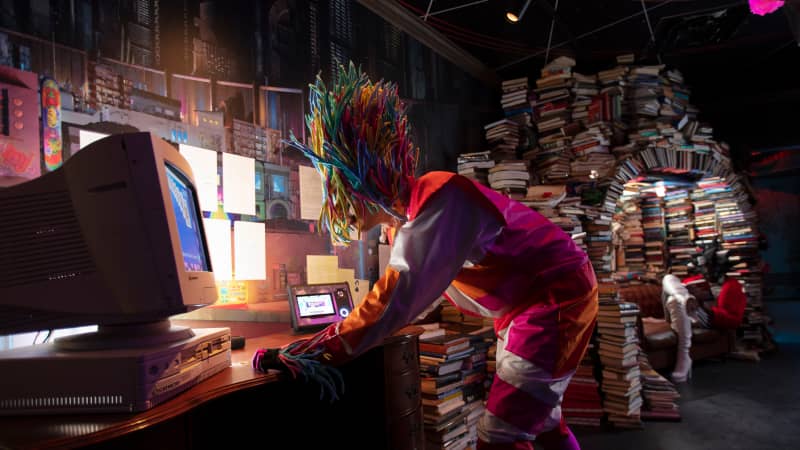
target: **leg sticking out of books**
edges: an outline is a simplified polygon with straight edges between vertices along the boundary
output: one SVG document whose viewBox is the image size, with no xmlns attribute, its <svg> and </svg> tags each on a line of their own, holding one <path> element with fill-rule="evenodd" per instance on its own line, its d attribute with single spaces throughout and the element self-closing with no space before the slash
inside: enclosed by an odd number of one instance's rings
<svg viewBox="0 0 800 450">
<path fill-rule="evenodd" d="M 691 298 L 688 291 L 678 278 L 673 275 L 667 275 L 662 279 L 665 307 L 671 327 L 677 333 L 678 340 L 676 364 L 671 376 L 673 383 L 679 383 L 686 382 L 691 375 L 692 361 L 690 355 L 692 336 L 692 324 L 687 309 L 687 304 Z"/>
</svg>

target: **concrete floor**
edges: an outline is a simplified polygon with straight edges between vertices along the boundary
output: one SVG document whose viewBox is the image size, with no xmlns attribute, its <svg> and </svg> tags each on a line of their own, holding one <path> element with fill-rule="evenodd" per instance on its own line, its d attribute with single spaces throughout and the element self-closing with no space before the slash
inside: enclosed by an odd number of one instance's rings
<svg viewBox="0 0 800 450">
<path fill-rule="evenodd" d="M 621 430 L 578 428 L 573 429 L 583 449 L 630 449 L 645 450 L 678 449 L 684 450 L 705 449 L 800 449 L 800 319 L 800 301 L 786 304 L 770 306 L 770 314 L 776 322 L 775 336 L 779 346 L 778 351 L 755 362 L 734 360 L 720 361 L 703 361 L 695 364 L 691 381 L 678 386 L 681 397 L 679 404 L 682 415 L 681 422 L 645 422 L 642 430 Z"/>
</svg>

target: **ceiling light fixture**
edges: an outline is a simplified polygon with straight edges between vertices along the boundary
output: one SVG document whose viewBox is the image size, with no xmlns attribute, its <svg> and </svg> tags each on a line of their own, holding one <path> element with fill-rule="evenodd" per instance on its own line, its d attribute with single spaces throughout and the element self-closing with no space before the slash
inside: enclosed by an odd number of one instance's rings
<svg viewBox="0 0 800 450">
<path fill-rule="evenodd" d="M 515 24 L 521 21 L 532 0 L 526 0 L 525 2 L 519 10 L 511 10 L 506 12 L 505 17 L 508 22 Z"/>
</svg>

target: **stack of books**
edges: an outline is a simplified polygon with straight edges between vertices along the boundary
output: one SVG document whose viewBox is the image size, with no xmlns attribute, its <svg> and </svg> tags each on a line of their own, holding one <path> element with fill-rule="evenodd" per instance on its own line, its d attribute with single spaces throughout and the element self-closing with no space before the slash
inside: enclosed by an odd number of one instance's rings
<svg viewBox="0 0 800 450">
<path fill-rule="evenodd" d="M 719 259 L 728 261 L 729 266 L 725 276 L 739 281 L 747 297 L 744 320 L 737 334 L 741 337 L 736 346 L 743 350 L 768 351 L 774 349 L 774 340 L 768 328 L 771 320 L 766 313 L 763 297 L 763 274 L 760 268 L 760 256 L 758 248 L 759 237 L 757 217 L 750 201 L 751 196 L 742 180 L 734 175 L 726 179 L 727 189 L 718 189 L 712 196 L 715 200 L 715 210 L 719 227 L 720 249 L 717 255 Z M 719 292 L 720 286 L 714 286 L 715 294 Z"/>
<path fill-rule="evenodd" d="M 577 133 L 569 143 L 574 160 L 570 164 L 570 174 L 569 181 L 574 182 L 594 182 L 607 179 L 613 175 L 616 162 L 614 155 L 610 153 L 609 146 L 611 142 L 611 129 L 605 122 L 596 122 L 587 128 Z"/>
<path fill-rule="evenodd" d="M 601 71 L 597 73 L 597 79 L 600 91 L 600 98 L 602 109 L 602 119 L 607 122 L 611 123 L 614 129 L 614 135 L 617 136 L 617 140 L 623 140 L 627 129 L 627 124 L 623 119 L 623 102 L 626 79 L 630 68 L 626 65 L 620 64 L 610 69 Z"/>
<path fill-rule="evenodd" d="M 626 77 L 626 88 L 624 96 L 623 114 L 627 119 L 629 126 L 629 137 L 631 141 L 637 141 L 642 138 L 647 138 L 648 133 L 641 133 L 642 130 L 653 130 L 657 121 L 661 107 L 659 99 L 663 94 L 662 85 L 663 80 L 659 75 L 664 68 L 663 64 L 646 66 L 639 65 L 631 67 Z"/>
<path fill-rule="evenodd" d="M 623 193 L 620 199 L 621 207 L 617 217 L 617 222 L 622 224 L 622 229 L 620 233 L 620 238 L 622 245 L 622 251 L 618 253 L 617 272 L 635 273 L 643 274 L 646 270 L 644 231 L 642 224 L 642 211 L 639 202 L 639 183 L 631 182 L 625 185 Z"/>
<path fill-rule="evenodd" d="M 624 183 L 620 182 L 616 177 L 617 170 L 615 164 L 613 171 L 613 173 L 604 179 L 602 177 L 599 179 L 603 180 L 607 187 L 606 189 L 602 207 L 604 211 L 610 214 L 615 214 L 617 211 L 621 196 L 624 190 Z"/>
<path fill-rule="evenodd" d="M 532 161 L 537 169 L 537 183 L 554 183 L 569 177 L 571 155 L 569 153 L 571 137 L 580 129 L 580 125 L 573 122 L 571 115 L 575 93 L 575 80 L 572 70 L 576 62 L 570 58 L 562 56 L 554 60 L 541 69 L 541 76 L 536 82 L 536 86 L 533 90 L 533 99 L 532 103 L 535 123 L 538 134 L 537 146 L 523 154 L 523 158 Z"/>
<path fill-rule="evenodd" d="M 601 426 L 604 415 L 596 373 L 596 345 L 594 338 L 565 391 L 562 403 L 562 414 L 569 425 L 575 425 L 597 427 Z"/>
<path fill-rule="evenodd" d="M 647 272 L 655 277 L 664 272 L 665 266 L 665 236 L 666 238 L 664 218 L 663 200 L 657 193 L 658 189 L 654 187 L 643 187 L 640 191 L 640 205 L 642 209 L 642 223 L 644 232 L 645 244 L 645 256 Z"/>
<path fill-rule="evenodd" d="M 643 403 L 641 411 L 641 419 L 647 421 L 679 421 L 681 418 L 679 406 L 677 402 L 680 397 L 680 395 L 672 382 L 652 368 L 646 355 L 640 353 L 640 359 L 639 364 L 641 375 L 642 393 Z"/>
<path fill-rule="evenodd" d="M 497 343 L 492 325 L 474 322 L 469 323 L 460 320 L 455 322 L 441 321 L 422 325 L 427 331 L 436 330 L 441 334 L 428 338 L 419 337 L 420 363 L 423 375 L 421 381 L 424 429 L 426 438 L 426 448 L 474 448 L 477 444 L 477 423 L 485 409 L 485 402 L 489 386 L 488 378 L 489 350 Z M 451 361 L 454 367 L 448 367 Z"/>
<path fill-rule="evenodd" d="M 560 132 L 563 127 L 572 121 L 571 115 L 572 103 L 575 99 L 574 91 L 575 87 L 575 80 L 572 70 L 576 62 L 569 57 L 559 57 L 543 67 L 541 71 L 541 76 L 536 82 L 536 88 L 533 89 L 534 95 L 533 105 L 534 119 L 540 137 L 556 132 Z"/>
<path fill-rule="evenodd" d="M 704 179 L 697 182 L 690 195 L 693 205 L 694 227 L 694 244 L 703 247 L 709 246 L 714 244 L 718 235 L 716 220 L 715 202 L 710 199 L 708 191 L 703 188 Z M 706 186 L 709 185 L 706 179 Z"/>
<path fill-rule="evenodd" d="M 523 153 L 522 159 L 530 162 L 534 184 L 550 184 L 561 183 L 567 180 L 569 176 L 570 166 L 570 157 L 569 150 L 570 138 L 556 133 L 551 135 L 539 138 L 537 146 L 533 149 Z"/>
<path fill-rule="evenodd" d="M 529 97 L 528 77 L 522 77 L 503 81 L 501 85 L 502 91 L 501 102 L 501 106 L 507 119 L 516 122 L 524 129 L 532 126 L 532 110 Z"/>
<path fill-rule="evenodd" d="M 419 359 L 421 375 L 421 397 L 424 428 L 427 442 L 441 445 L 440 447 L 432 446 L 432 448 L 451 448 L 444 445 L 451 441 L 459 438 L 466 443 L 467 428 L 463 425 L 465 416 L 461 413 L 466 404 L 464 397 L 464 379 L 461 371 L 464 363 L 474 351 L 468 337 L 455 333 L 446 333 L 440 335 L 419 340 Z"/>
<path fill-rule="evenodd" d="M 485 136 L 492 159 L 496 162 L 504 160 L 517 159 L 517 149 L 520 144 L 520 128 L 519 124 L 509 119 L 506 118 L 490 123 L 484 126 Z"/>
<path fill-rule="evenodd" d="M 489 186 L 495 190 L 505 194 L 513 193 L 518 195 L 518 198 L 523 198 L 527 192 L 527 188 L 529 184 L 530 176 L 528 169 L 527 162 L 523 160 L 504 160 L 496 163 L 489 171 L 488 178 Z"/>
<path fill-rule="evenodd" d="M 550 219 L 573 237 L 573 241 L 588 254 L 587 231 L 583 228 L 586 221 L 586 212 L 585 208 L 581 203 L 581 198 L 577 196 L 567 195 L 559 204 L 555 211 L 559 219 L 551 218 Z"/>
<path fill-rule="evenodd" d="M 528 187 L 524 198 L 520 202 L 533 209 L 539 211 L 553 212 L 560 202 L 566 198 L 567 194 L 567 186 L 562 183 L 557 185 L 537 185 Z"/>
<path fill-rule="evenodd" d="M 477 425 L 478 421 L 485 410 L 485 403 L 490 387 L 490 381 L 488 377 L 489 348 L 496 343 L 496 338 L 493 325 L 482 325 L 459 323 L 445 323 L 441 324 L 450 332 L 459 333 L 468 337 L 474 350 L 473 354 L 467 359 L 462 367 L 464 409 L 467 413 L 465 419 L 467 429 L 469 448 L 475 448 L 477 444 Z"/>
<path fill-rule="evenodd" d="M 490 150 L 484 150 L 486 151 L 472 152 L 459 154 L 457 158 L 457 172 L 461 175 L 487 186 L 489 185 L 488 178 L 489 170 L 495 165 L 495 161 L 492 159 Z"/>
<path fill-rule="evenodd" d="M 599 95 L 600 90 L 597 83 L 597 76 L 593 74 L 583 74 L 573 71 L 572 74 L 573 83 L 572 87 L 571 116 L 572 120 L 580 122 L 586 127 L 603 120 L 601 99 Z"/>
<path fill-rule="evenodd" d="M 586 233 L 587 249 L 587 254 L 591 262 L 599 282 L 606 282 L 612 280 L 612 273 L 614 269 L 614 265 L 611 223 L 612 225 L 612 216 L 606 213 L 597 207 L 583 206 L 585 216 L 583 224 L 583 228 Z"/>
<path fill-rule="evenodd" d="M 693 258 L 699 254 L 699 250 L 694 243 L 693 208 L 690 197 L 689 186 L 683 185 L 668 185 L 664 199 L 665 203 L 665 221 L 666 225 L 669 273 L 681 278 L 688 276 Z"/>
<path fill-rule="evenodd" d="M 602 369 L 601 389 L 603 396 L 603 408 L 609 422 L 618 427 L 628 428 L 641 426 L 640 410 L 642 405 L 639 360 L 639 346 L 637 324 L 639 309 L 636 303 L 611 301 L 600 302 L 598 317 L 598 353 Z"/>
</svg>

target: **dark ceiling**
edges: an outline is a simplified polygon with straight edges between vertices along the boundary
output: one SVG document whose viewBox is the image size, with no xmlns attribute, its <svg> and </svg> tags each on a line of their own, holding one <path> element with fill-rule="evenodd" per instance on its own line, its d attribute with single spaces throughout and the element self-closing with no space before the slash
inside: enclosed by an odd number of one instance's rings
<svg viewBox="0 0 800 450">
<path fill-rule="evenodd" d="M 797 142 L 796 125 L 797 112 L 800 108 L 800 79 L 797 68 L 800 64 L 800 0 L 788 0 L 781 9 L 765 16 L 751 14 L 746 0 L 533 0 L 519 24 L 510 24 L 503 18 L 510 5 L 520 3 L 510 0 L 393 0 L 422 17 L 431 8 L 427 22 L 495 71 L 500 79 L 528 76 L 535 80 L 545 61 L 564 54 L 574 57 L 577 62 L 576 71 L 588 74 L 615 66 L 615 56 L 625 53 L 634 53 L 639 64 L 661 63 L 682 71 L 692 90 L 692 100 L 724 139 L 736 142 L 740 152 L 749 154 L 751 149 Z M 552 38 L 548 36 L 556 9 Z"/>
<path fill-rule="evenodd" d="M 665 62 L 674 64 L 694 59 L 694 55 L 702 55 L 705 62 L 729 58 L 732 50 L 740 62 L 756 61 L 768 54 L 790 45 L 794 40 L 786 13 L 781 10 L 763 17 L 751 14 L 746 1 L 716 0 L 533 0 L 521 21 L 516 24 L 509 24 L 504 17 L 506 11 L 523 2 L 508 0 L 394 0 L 421 17 L 429 10 L 427 22 L 505 78 L 541 67 L 548 52 L 548 40 L 550 44 L 549 58 L 565 53 L 576 58 L 580 68 L 589 71 L 611 66 L 617 54 L 633 52 L 641 62 Z M 650 27 L 656 40 L 651 39 Z"/>
</svg>

